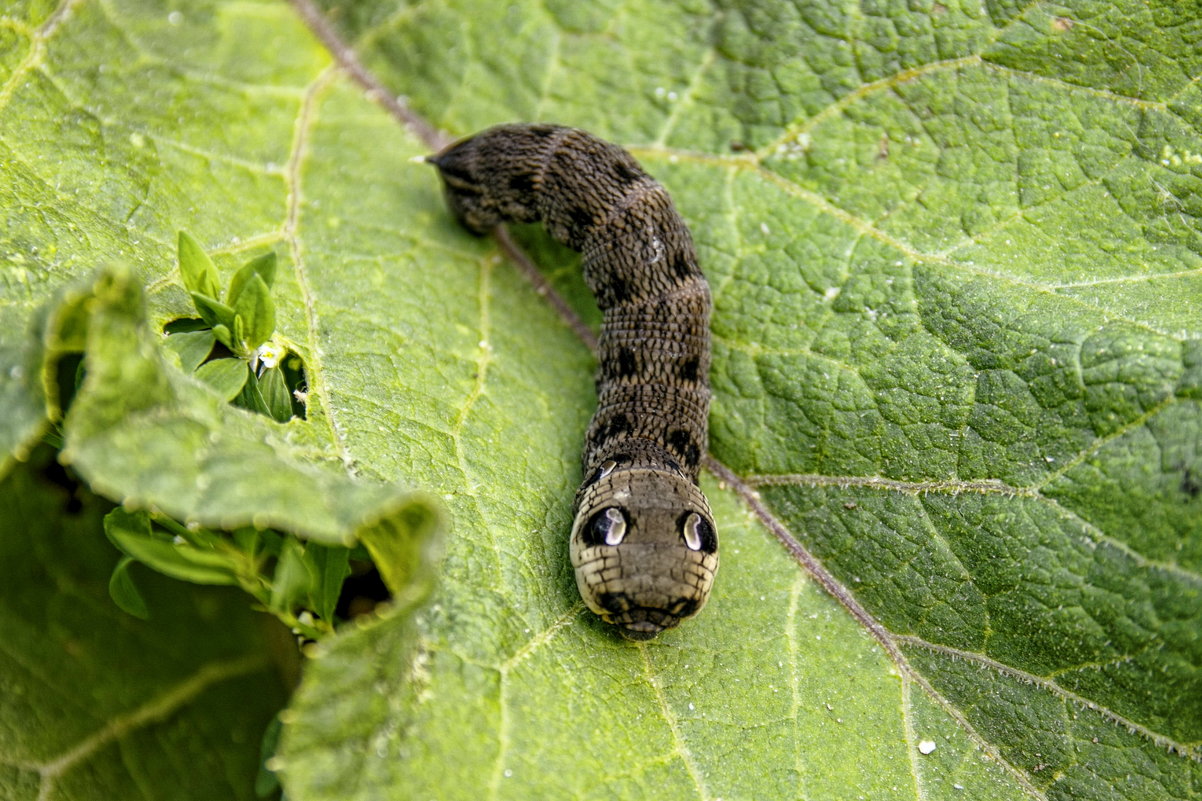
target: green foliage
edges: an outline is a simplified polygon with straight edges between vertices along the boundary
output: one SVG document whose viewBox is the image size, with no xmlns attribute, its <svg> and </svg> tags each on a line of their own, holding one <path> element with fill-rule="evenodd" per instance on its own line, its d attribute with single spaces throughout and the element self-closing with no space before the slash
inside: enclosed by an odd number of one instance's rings
<svg viewBox="0 0 1202 801">
<path fill-rule="evenodd" d="M 227 534 L 198 527 L 181 526 L 172 519 L 118 508 L 106 516 L 103 529 L 111 542 L 127 556 L 115 568 L 109 587 L 115 603 L 136 616 L 145 618 L 150 615 L 127 568 L 132 559 L 173 578 L 198 584 L 239 586 L 296 633 L 312 640 L 333 632 L 334 614 L 344 579 L 349 572 L 349 548 L 302 542 L 295 537 L 247 526 Z"/>
<path fill-rule="evenodd" d="M 133 558 L 128 556 L 121 559 L 114 568 L 109 580 L 109 593 L 113 601 L 122 609 L 135 617 L 144 620 L 149 619 L 149 611 L 145 601 L 132 578 L 129 569 L 131 565 L 136 563 Z"/>
<path fill-rule="evenodd" d="M 4 634 L 0 657 L 0 796 L 6 799 L 167 797 L 189 801 L 255 801 L 254 780 L 260 761 L 257 742 L 289 692 L 284 677 L 295 671 L 297 658 L 286 633 L 264 615 L 250 611 L 241 592 L 178 582 L 122 559 L 99 531 L 112 504 L 69 484 L 47 449 L 38 449 L 0 481 L 0 608 Z M 117 583 L 133 576 L 139 590 L 134 594 L 112 593 L 125 600 L 123 612 L 110 601 L 110 574 Z"/>
<path fill-rule="evenodd" d="M 291 800 L 398 798 L 1198 799 L 1202 710 L 1202 207 L 1202 28 L 1184 3 L 1077 0 L 1064 4 L 742 2 L 324 3 L 331 24 L 386 90 L 364 93 L 302 21 L 307 2 L 198 2 L 169 8 L 86 0 L 61 7 L 19 3 L 0 15 L 0 168 L 1 441 L 7 482 L 24 481 L 32 448 L 53 425 L 66 462 L 92 491 L 122 505 L 118 540 L 156 568 L 224 578 L 291 623 L 329 620 L 352 542 L 370 552 L 395 595 L 394 607 L 320 639 L 285 710 L 275 768 Z M 501 258 L 494 242 L 469 237 L 446 215 L 433 173 L 408 161 L 432 149 L 372 98 L 400 96 L 432 127 L 460 136 L 500 121 L 536 118 L 581 126 L 628 146 L 669 189 L 691 228 L 715 296 L 711 451 L 719 473 L 702 478 L 719 522 L 723 561 L 711 605 L 695 620 L 647 645 L 621 641 L 580 606 L 565 549 L 582 435 L 593 405 L 591 356 L 554 309 Z M 0 796 L 128 797 L 162 784 L 183 797 L 247 797 L 264 721 L 284 702 L 252 668 L 221 685 L 223 704 L 156 705 L 224 653 L 268 653 L 228 600 L 207 607 L 211 587 L 168 584 L 109 545 L 94 513 L 67 544 L 21 524 L 2 528 L 4 620 L 17 623 L 0 677 L 0 765 Z M 574 256 L 527 228 L 515 236 L 577 313 L 598 320 Z M 250 363 L 256 353 L 284 373 L 246 369 L 233 405 L 196 375 L 221 358 Z M 46 768 L 96 732 L 121 732 L 120 757 Z M 25 481 L 9 506 L 56 520 L 62 491 Z M 438 513 L 416 486 L 445 501 L 455 525 L 434 587 Z M 111 661 L 94 638 L 118 621 Z M 215 776 L 247 776 L 240 788 L 213 791 Z M 159 645 L 128 671 L 143 635 Z M 31 677 L 69 671 L 49 690 Z M 813 556 L 810 571 L 777 541 Z M 230 728 L 237 740 L 192 736 Z"/>
<path fill-rule="evenodd" d="M 366 535 L 371 541 L 407 541 L 409 531 L 421 530 L 421 537 L 437 537 L 436 513 L 424 500 L 400 497 L 393 489 L 355 485 L 343 474 L 291 452 L 284 440 L 272 443 L 262 423 L 214 401 L 233 399 L 248 385 L 248 363 L 234 356 L 201 363 L 193 375 L 217 391 L 217 399 L 186 374 L 168 369 L 170 355 L 193 350 L 192 340 L 204 331 L 168 334 L 186 339 L 184 346 L 158 348 L 145 320 L 141 292 L 126 273 L 114 270 L 100 274 L 87 288 L 70 292 L 71 302 L 84 311 L 86 335 L 68 338 L 48 333 L 47 339 L 82 345 L 86 377 L 74 396 L 64 423 L 64 448 L 60 458 L 127 506 L 142 505 L 162 510 L 162 514 L 119 508 L 106 516 L 104 529 L 110 541 L 128 557 L 175 578 L 199 584 L 239 586 L 299 634 L 314 638 L 333 631 L 333 612 L 347 567 L 347 547 Z M 142 612 L 138 594 L 123 561 L 109 584 L 119 606 Z M 256 273 L 241 294 L 245 296 L 266 283 Z"/>
<path fill-rule="evenodd" d="M 194 238 L 185 231 L 180 231 L 178 238 L 179 264 L 180 272 L 184 285 L 194 298 L 198 297 L 210 303 L 221 293 L 216 269 L 209 257 Z"/>
<path fill-rule="evenodd" d="M 195 370 L 195 376 L 209 386 L 224 400 L 230 401 L 240 396 L 248 378 L 248 366 L 243 360 L 236 358 L 221 358 L 203 363 Z"/>
<path fill-rule="evenodd" d="M 277 260 L 275 252 L 268 252 L 247 262 L 236 272 L 231 280 L 227 296 L 227 303 L 237 306 L 240 297 L 243 290 L 253 278 L 262 282 L 265 289 L 269 291 L 275 279 Z M 274 315 L 274 306 L 271 313 Z"/>
<path fill-rule="evenodd" d="M 265 253 L 245 263 L 232 277 L 225 302 L 219 301 L 220 283 L 214 263 L 190 234 L 180 230 L 178 256 L 181 276 L 198 314 L 207 328 L 185 327 L 168 333 L 166 346 L 180 357 L 179 365 L 213 389 L 220 397 L 239 406 L 265 415 L 281 423 L 288 422 L 303 405 L 299 399 L 305 385 L 304 366 L 298 366 L 286 375 L 279 363 L 290 355 L 284 347 L 269 342 L 275 331 L 276 313 L 270 290 L 275 278 L 277 260 L 274 252 Z M 219 356 L 213 349 L 218 342 L 231 357 Z M 180 320 L 170 325 L 180 328 Z"/>
</svg>

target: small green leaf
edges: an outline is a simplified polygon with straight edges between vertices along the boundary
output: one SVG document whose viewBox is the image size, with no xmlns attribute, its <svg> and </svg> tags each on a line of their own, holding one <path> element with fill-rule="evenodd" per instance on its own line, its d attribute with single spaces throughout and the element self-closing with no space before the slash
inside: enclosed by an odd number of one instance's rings
<svg viewBox="0 0 1202 801">
<path fill-rule="evenodd" d="M 232 349 L 233 339 L 230 330 L 227 326 L 219 324 L 212 327 L 212 331 L 216 340 L 228 348 Z"/>
<path fill-rule="evenodd" d="M 297 539 L 290 537 L 284 541 L 284 546 L 274 573 L 271 594 L 268 605 L 271 610 L 278 613 L 286 613 L 302 604 L 311 591 L 317 584 L 317 567 L 307 555 L 304 547 Z"/>
<path fill-rule="evenodd" d="M 279 367 L 273 367 L 264 371 L 258 380 L 259 391 L 261 395 L 268 415 L 278 422 L 286 422 L 292 418 L 292 410 L 291 395 L 288 390 L 282 371 Z"/>
<path fill-rule="evenodd" d="M 232 329 L 235 315 L 234 309 L 206 294 L 196 292 L 192 292 L 191 296 L 195 307 L 204 321 L 215 328 L 220 324 Z"/>
<path fill-rule="evenodd" d="M 187 372 L 194 372 L 202 363 L 212 350 L 215 343 L 215 338 L 212 330 L 207 330 L 172 334 L 166 338 L 166 346 L 169 351 L 179 357 L 181 367 Z"/>
<path fill-rule="evenodd" d="M 315 543 L 308 543 L 306 550 L 316 570 L 317 580 L 312 594 L 310 607 L 317 616 L 326 621 L 332 621 L 344 581 L 351 571 L 349 565 L 350 549 L 336 546 L 325 546 Z"/>
<path fill-rule="evenodd" d="M 254 789 L 257 796 L 264 799 L 280 788 L 279 780 L 275 773 L 268 768 L 268 763 L 277 750 L 282 726 L 279 716 L 275 716 L 264 731 L 260 744 L 260 767 L 255 779 Z"/>
<path fill-rule="evenodd" d="M 235 544 L 238 548 L 252 558 L 258 554 L 262 545 L 263 533 L 262 531 L 252 526 L 242 526 L 231 533 Z"/>
<path fill-rule="evenodd" d="M 181 230 L 178 239 L 178 253 L 180 272 L 184 285 L 191 293 L 205 295 L 211 298 L 219 297 L 220 290 L 217 272 L 210 258 L 192 236 Z"/>
<path fill-rule="evenodd" d="M 245 324 L 245 331 L 241 338 L 236 337 L 236 342 L 242 343 L 250 352 L 256 349 L 270 338 L 275 329 L 275 310 L 268 284 L 256 273 L 248 279 L 238 296 L 233 308 L 236 315 L 241 316 Z"/>
<path fill-rule="evenodd" d="M 240 359 L 234 358 L 226 358 L 212 361 L 202 365 L 194 374 L 211 387 L 223 398 L 228 401 L 232 400 L 240 394 L 246 384 L 250 373 L 246 363 Z"/>
<path fill-rule="evenodd" d="M 168 576 L 195 583 L 213 585 L 238 585 L 235 566 L 231 559 L 217 552 L 201 550 L 191 546 L 177 543 L 170 536 L 153 531 L 149 516 L 144 512 L 131 512 L 119 507 L 106 516 L 104 522 L 105 533 L 115 546 L 128 556 Z"/>
<path fill-rule="evenodd" d="M 233 349 L 235 353 L 249 361 L 254 349 L 247 348 L 245 344 L 246 340 L 246 326 L 244 318 L 241 314 L 235 313 L 233 320 L 232 333 Z"/>
<path fill-rule="evenodd" d="M 143 620 L 149 620 L 149 613 L 146 603 L 129 574 L 129 568 L 135 561 L 132 557 L 126 556 L 121 559 L 112 572 L 109 583 L 109 594 L 116 605 L 124 611 L 133 616 Z"/>
<path fill-rule="evenodd" d="M 245 264 L 236 272 L 231 281 L 227 296 L 227 303 L 232 306 L 236 305 L 236 301 L 247 283 L 253 276 L 257 275 L 262 279 L 269 289 L 273 286 L 276 272 L 277 259 L 275 252 L 269 252 L 253 259 Z"/>
<path fill-rule="evenodd" d="M 253 371 L 248 370 L 248 378 L 239 395 L 233 402 L 236 406 L 270 417 L 270 413 L 259 386 L 259 381 Z"/>
</svg>

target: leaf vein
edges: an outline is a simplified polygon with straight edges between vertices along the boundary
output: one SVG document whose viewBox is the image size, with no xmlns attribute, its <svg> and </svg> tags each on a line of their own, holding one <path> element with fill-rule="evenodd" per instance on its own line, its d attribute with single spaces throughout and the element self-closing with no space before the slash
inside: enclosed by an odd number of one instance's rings
<svg viewBox="0 0 1202 801">
<path fill-rule="evenodd" d="M 930 642 L 912 635 L 895 635 L 897 642 L 927 650 L 931 652 L 977 664 L 1027 684 L 1039 687 L 1065 700 L 1096 713 L 1103 718 L 1145 738 L 1160 748 L 1195 761 L 1202 761 L 1202 751 L 1197 743 L 1183 743 L 1153 730 L 1122 715 L 1090 699 L 1068 690 L 1055 681 L 1000 662 L 985 655 Z"/>
<path fill-rule="evenodd" d="M 222 682 L 266 668 L 266 659 L 262 654 L 256 653 L 243 657 L 204 665 L 196 672 L 176 685 L 127 713 L 113 717 L 110 722 L 79 742 L 56 758 L 38 767 L 42 780 L 39 792 L 39 799 L 47 798 L 53 791 L 54 781 L 79 763 L 113 742 L 142 727 L 161 721 L 194 700 L 210 687 Z"/>
<path fill-rule="evenodd" d="M 305 261 L 299 232 L 303 195 L 301 170 L 308 153 L 308 144 L 311 127 L 316 123 L 320 94 L 331 86 L 337 73 L 332 69 L 327 69 L 316 78 L 306 91 L 299 114 L 286 170 L 287 196 L 287 213 L 283 235 L 289 247 L 305 313 L 308 332 L 307 351 L 307 379 L 312 390 L 322 397 L 330 397 L 323 366 L 323 356 L 318 337 L 318 306 Z M 350 468 L 352 463 L 335 411 L 331 407 L 324 416 L 331 442 L 340 459 Z"/>
<path fill-rule="evenodd" d="M 638 647 L 643 662 L 645 679 L 655 695 L 674 742 L 674 754 L 682 761 L 696 788 L 698 797 L 707 801 L 712 798 L 693 756 L 686 744 L 676 716 L 654 675 L 646 645 L 639 642 Z"/>
</svg>

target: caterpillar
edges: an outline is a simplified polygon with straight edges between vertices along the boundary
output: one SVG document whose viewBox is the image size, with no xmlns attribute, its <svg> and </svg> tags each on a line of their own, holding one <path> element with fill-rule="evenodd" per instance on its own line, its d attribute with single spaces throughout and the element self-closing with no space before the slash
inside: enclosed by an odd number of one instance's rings
<svg viewBox="0 0 1202 801">
<path fill-rule="evenodd" d="M 542 222 L 552 238 L 582 253 L 584 278 L 603 313 L 596 378 L 598 405 L 587 433 L 582 460 L 584 480 L 575 496 L 569 553 L 580 595 L 590 609 L 630 639 L 645 640 L 697 613 L 708 599 L 718 565 L 718 540 L 710 507 L 696 480 L 707 445 L 711 301 L 708 285 L 699 268 L 692 237 L 664 188 L 646 173 L 627 151 L 581 130 L 546 124 L 499 125 L 453 144 L 428 159 L 439 170 L 449 210 L 466 229 L 481 236 L 503 222 Z"/>
</svg>

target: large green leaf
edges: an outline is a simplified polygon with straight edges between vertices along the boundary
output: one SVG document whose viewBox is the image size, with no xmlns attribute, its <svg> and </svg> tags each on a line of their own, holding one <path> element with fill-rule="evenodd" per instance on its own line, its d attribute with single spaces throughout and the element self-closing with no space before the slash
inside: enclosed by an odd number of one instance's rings
<svg viewBox="0 0 1202 801">
<path fill-rule="evenodd" d="M 62 284 L 114 259 L 131 265 L 147 288 L 152 324 L 192 315 L 173 260 L 176 230 L 187 227 L 214 256 L 223 282 L 268 245 L 282 256 L 274 289 L 277 336 L 306 360 L 311 387 L 307 420 L 288 424 L 287 442 L 317 463 L 333 457 L 368 477 L 429 489 L 445 499 L 455 522 L 439 590 L 417 619 L 399 612 L 324 642 L 289 712 L 279 766 L 290 798 L 458 797 L 947 798 L 1194 798 L 1202 794 L 1202 325 L 1202 206 L 1202 28 L 1196 11 L 1176 3 L 956 4 L 468 2 L 345 4 L 319 12 L 304 2 L 87 2 L 13 7 L 0 31 L 13 45 L 0 65 L 0 208 L 5 208 L 0 393 L 18 411 L 0 429 L 11 452 L 27 447 L 45 403 L 27 365 L 33 312 Z M 430 124 L 458 135 L 514 118 L 575 123 L 629 146 L 669 188 L 693 230 L 716 300 L 711 494 L 723 539 L 723 564 L 712 603 L 699 618 L 647 645 L 623 642 L 581 608 L 566 561 L 566 533 L 582 435 L 593 402 L 590 354 L 555 307 L 502 259 L 495 243 L 469 238 L 444 213 L 434 174 L 408 160 L 431 150 Z M 517 238 L 579 315 L 597 321 L 570 255 L 528 229 Z M 112 496 L 131 490 L 102 466 L 88 478 Z M 247 423 L 215 415 L 215 435 Z M 189 514 L 219 516 L 224 510 L 199 502 Z"/>
<path fill-rule="evenodd" d="M 67 293 L 45 339 L 63 340 L 53 326 L 70 327 L 69 318 L 84 328 L 86 374 L 64 422 L 65 446 L 59 459 L 74 466 L 97 489 L 123 503 L 159 509 L 189 523 L 229 529 L 247 525 L 274 528 L 325 543 L 352 545 L 366 532 L 422 528 L 416 520 L 437 518 L 428 500 L 400 493 L 394 487 L 353 481 L 341 466 L 315 457 L 310 448 L 297 446 L 285 427 L 271 425 L 264 417 L 234 409 L 226 403 L 231 393 L 218 393 L 197 377 L 169 369 L 164 348 L 155 347 L 158 339 L 146 324 L 142 293 L 127 272 L 118 269 L 100 273 L 94 281 Z M 208 363 L 232 362 L 246 377 L 245 361 L 226 359 Z"/>
<path fill-rule="evenodd" d="M 73 487 L 45 452 L 37 452 L 33 462 L 10 472 L 0 484 L 0 619 L 4 630 L 0 653 L 0 797 L 7 799 L 110 798 L 235 799 L 254 801 L 253 782 L 260 763 L 258 744 L 273 715 L 287 696 L 281 676 L 296 669 L 285 630 L 249 610 L 241 593 L 188 586 L 134 566 L 142 592 L 150 599 L 151 619 L 143 622 L 119 610 L 108 597 L 107 580 L 119 556 L 97 532 L 110 504 Z"/>
</svg>

